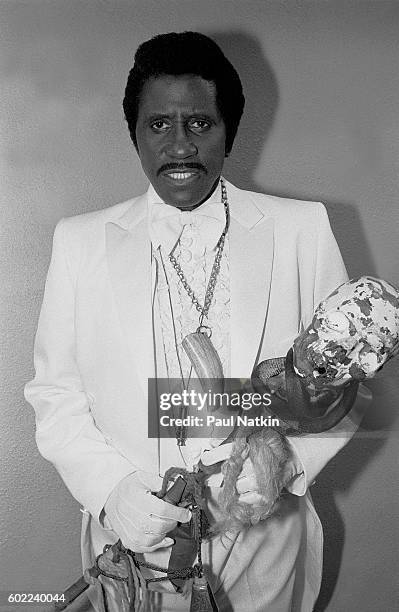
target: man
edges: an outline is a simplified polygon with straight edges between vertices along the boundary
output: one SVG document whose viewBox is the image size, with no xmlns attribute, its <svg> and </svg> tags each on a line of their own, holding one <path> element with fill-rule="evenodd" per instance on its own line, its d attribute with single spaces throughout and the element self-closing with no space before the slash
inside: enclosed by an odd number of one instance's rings
<svg viewBox="0 0 399 612">
<path fill-rule="evenodd" d="M 192 470 L 199 460 L 219 466 L 219 472 L 208 484 L 209 507 L 217 514 L 217 490 L 221 483 L 220 464 L 227 451 L 211 438 L 198 440 L 152 439 L 147 438 L 147 380 L 152 377 L 188 380 L 192 363 L 182 347 L 182 340 L 204 323 L 212 332 L 212 341 L 226 377 L 249 377 L 255 364 L 266 358 L 285 355 L 300 330 L 306 328 L 317 303 L 348 278 L 322 204 L 295 201 L 243 191 L 221 179 L 224 159 L 229 155 L 244 106 L 241 84 L 234 68 L 211 39 L 194 32 L 163 34 L 139 46 L 126 88 L 124 108 L 131 137 L 151 186 L 146 194 L 105 210 L 62 220 L 57 227 L 35 347 L 36 377 L 26 388 L 26 396 L 35 408 L 37 419 L 37 443 L 42 455 L 53 463 L 76 499 L 83 505 L 82 550 L 84 569 L 91 565 L 104 546 L 120 538 L 125 546 L 138 553 L 154 553 L 165 561 L 169 556 L 173 542 L 167 534 L 179 523 L 189 521 L 190 510 L 176 507 L 150 494 L 160 489 L 164 471 L 173 465 Z M 319 589 L 322 558 L 322 532 L 307 490 L 319 471 L 347 441 L 358 423 L 359 405 L 357 401 L 349 417 L 331 435 L 290 438 L 291 456 L 285 471 L 286 491 L 274 516 L 226 539 L 216 537 L 203 544 L 203 554 L 219 610 L 281 612 L 291 610 L 311 611 Z M 257 503 L 257 490 L 248 462 L 236 488 L 246 503 Z M 162 610 L 188 610 L 188 596 L 176 595 L 170 584 L 163 589 Z M 109 609 L 118 610 L 110 581 L 104 581 Z"/>
</svg>

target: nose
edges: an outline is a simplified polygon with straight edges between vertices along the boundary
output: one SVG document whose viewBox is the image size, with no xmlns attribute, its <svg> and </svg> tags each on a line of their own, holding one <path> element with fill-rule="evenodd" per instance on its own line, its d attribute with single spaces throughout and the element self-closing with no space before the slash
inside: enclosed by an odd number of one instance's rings
<svg viewBox="0 0 399 612">
<path fill-rule="evenodd" d="M 183 125 L 179 123 L 170 134 L 170 139 L 167 144 L 166 151 L 169 157 L 173 159 L 186 159 L 195 156 L 198 152 L 198 148 L 194 142 L 192 133 Z"/>
</svg>

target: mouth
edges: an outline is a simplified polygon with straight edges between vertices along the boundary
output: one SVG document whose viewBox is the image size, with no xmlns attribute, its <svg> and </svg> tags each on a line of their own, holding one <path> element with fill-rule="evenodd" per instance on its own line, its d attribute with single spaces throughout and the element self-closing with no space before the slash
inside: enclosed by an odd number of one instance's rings
<svg viewBox="0 0 399 612">
<path fill-rule="evenodd" d="M 192 162 L 188 161 L 185 163 L 181 163 L 169 162 L 160 167 L 158 171 L 158 175 L 162 175 L 170 184 L 177 185 L 185 185 L 200 178 L 202 173 L 207 173 L 206 168 L 198 162 Z"/>
<path fill-rule="evenodd" d="M 175 181 L 185 181 L 197 175 L 197 172 L 189 171 L 176 171 L 174 172 L 169 172 L 165 173 L 165 175 Z"/>
<path fill-rule="evenodd" d="M 175 169 L 162 172 L 162 175 L 166 180 L 169 184 L 176 186 L 186 186 L 194 182 L 200 178 L 201 170 L 197 169 L 190 169 Z"/>
</svg>

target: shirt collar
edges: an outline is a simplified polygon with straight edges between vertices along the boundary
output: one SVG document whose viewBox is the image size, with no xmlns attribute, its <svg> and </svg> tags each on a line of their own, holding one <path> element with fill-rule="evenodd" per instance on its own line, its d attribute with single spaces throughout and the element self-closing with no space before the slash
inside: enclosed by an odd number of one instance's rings
<svg viewBox="0 0 399 612">
<path fill-rule="evenodd" d="M 156 249 L 162 244 L 166 242 L 166 247 L 170 250 L 172 244 L 176 243 L 180 235 L 182 228 L 197 218 L 207 218 L 207 224 L 200 224 L 200 232 L 209 232 L 210 227 L 210 223 L 215 226 L 214 230 L 217 236 L 215 244 L 223 229 L 226 220 L 224 207 L 222 203 L 221 192 L 221 185 L 219 181 L 217 186 L 209 198 L 198 207 L 192 211 L 182 211 L 178 208 L 164 203 L 151 183 L 147 192 L 148 216 L 148 226 L 149 232 L 153 246 Z"/>
</svg>

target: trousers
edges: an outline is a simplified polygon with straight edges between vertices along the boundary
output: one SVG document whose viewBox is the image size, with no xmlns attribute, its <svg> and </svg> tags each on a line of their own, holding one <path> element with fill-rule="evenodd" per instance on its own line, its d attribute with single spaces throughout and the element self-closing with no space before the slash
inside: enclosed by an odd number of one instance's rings
<svg viewBox="0 0 399 612">
<path fill-rule="evenodd" d="M 277 509 L 273 516 L 237 533 L 229 533 L 212 537 L 203 541 L 202 554 L 205 573 L 212 590 L 220 612 L 294 612 L 300 609 L 295 603 L 295 592 L 301 586 L 297 584 L 303 573 L 296 568 L 305 526 L 301 515 L 298 509 L 299 501 L 296 496 L 285 493 L 279 502 Z M 101 554 L 104 544 L 116 542 L 117 536 L 112 532 L 108 532 L 108 542 L 105 541 L 104 532 L 92 518 L 82 530 L 82 548 L 84 569 L 93 565 L 96 555 Z M 111 579 L 101 577 L 100 584 L 88 591 L 95 612 L 124 612 Z M 157 593 L 152 596 L 153 612 L 188 612 L 190 607 L 190 587 L 184 595 L 173 593 Z M 212 520 L 217 520 L 220 515 L 217 500 L 219 489 L 206 487 L 207 511 Z M 106 608 L 100 598 L 106 598 Z M 157 564 L 163 564 L 157 560 Z"/>
</svg>

